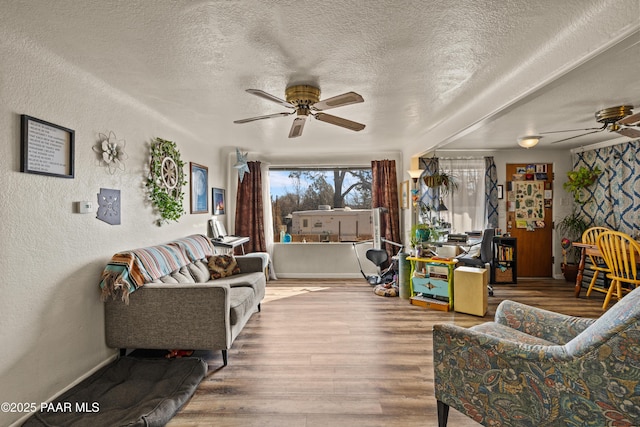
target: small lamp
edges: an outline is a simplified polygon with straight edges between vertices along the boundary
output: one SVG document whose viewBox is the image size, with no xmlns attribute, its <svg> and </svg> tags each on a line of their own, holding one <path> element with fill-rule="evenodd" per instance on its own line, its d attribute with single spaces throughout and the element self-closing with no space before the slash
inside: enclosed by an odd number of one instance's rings
<svg viewBox="0 0 640 427">
<path fill-rule="evenodd" d="M 417 182 L 421 175 L 423 171 L 424 170 L 418 169 L 416 170 L 408 170 L 407 172 L 410 176 L 413 182 L 413 187 L 411 191 L 413 206 L 417 208 L 419 197 L 419 190 L 417 184 Z"/>
<path fill-rule="evenodd" d="M 537 145 L 542 136 L 536 135 L 528 135 L 530 136 L 526 136 L 518 138 L 518 143 L 521 147 L 526 148 L 531 148 Z"/>
<path fill-rule="evenodd" d="M 419 169 L 415 170 L 408 170 L 407 172 L 410 176 L 413 181 L 413 182 L 415 185 L 423 172 L 423 170 Z"/>
</svg>

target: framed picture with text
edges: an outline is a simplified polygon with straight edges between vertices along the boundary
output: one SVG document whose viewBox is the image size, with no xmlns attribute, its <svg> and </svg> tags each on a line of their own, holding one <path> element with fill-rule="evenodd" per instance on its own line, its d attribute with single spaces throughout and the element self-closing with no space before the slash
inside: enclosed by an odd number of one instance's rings
<svg viewBox="0 0 640 427">
<path fill-rule="evenodd" d="M 21 115 L 21 172 L 45 175 L 66 178 L 74 178 L 74 147 L 75 131 L 70 129 L 26 115 Z"/>
</svg>

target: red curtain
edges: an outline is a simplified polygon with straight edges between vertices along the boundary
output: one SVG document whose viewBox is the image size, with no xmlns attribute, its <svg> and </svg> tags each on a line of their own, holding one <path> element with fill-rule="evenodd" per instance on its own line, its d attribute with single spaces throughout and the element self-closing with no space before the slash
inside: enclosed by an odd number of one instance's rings
<svg viewBox="0 0 640 427">
<path fill-rule="evenodd" d="M 395 160 L 381 160 L 379 161 L 372 161 L 372 208 L 383 207 L 388 209 L 388 214 L 382 215 L 381 222 L 381 235 L 387 240 L 398 243 L 402 243 L 401 238 L 399 216 L 398 187 Z M 390 258 L 397 252 L 397 248 L 386 243 L 384 247 Z"/>
<path fill-rule="evenodd" d="M 235 235 L 242 236 L 248 236 L 251 240 L 243 245 L 245 252 L 267 252 L 265 237 L 262 191 L 261 162 L 257 161 L 249 161 L 247 165 L 249 169 L 249 173 L 245 173 L 242 183 L 238 177 L 238 188 L 236 200 L 235 231 Z M 242 248 L 236 248 L 236 254 L 242 254 Z"/>
</svg>

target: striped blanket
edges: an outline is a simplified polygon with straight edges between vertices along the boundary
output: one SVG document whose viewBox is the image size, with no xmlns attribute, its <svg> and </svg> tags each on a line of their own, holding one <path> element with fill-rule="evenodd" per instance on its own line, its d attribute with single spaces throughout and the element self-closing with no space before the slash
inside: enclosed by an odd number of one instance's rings
<svg viewBox="0 0 640 427">
<path fill-rule="evenodd" d="M 128 302 L 129 295 L 143 285 L 167 275 L 195 261 L 205 259 L 214 253 L 207 237 L 202 235 L 193 235 L 164 244 L 144 248 L 121 252 L 114 255 L 103 271 L 100 284 L 102 301 L 115 297 L 120 294 L 123 301 Z"/>
</svg>

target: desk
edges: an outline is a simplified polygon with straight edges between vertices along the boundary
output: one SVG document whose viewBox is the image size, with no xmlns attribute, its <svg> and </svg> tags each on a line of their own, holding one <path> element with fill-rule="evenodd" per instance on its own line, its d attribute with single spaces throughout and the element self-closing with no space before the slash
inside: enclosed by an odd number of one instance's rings
<svg viewBox="0 0 640 427">
<path fill-rule="evenodd" d="M 460 248 L 462 250 L 462 254 L 465 255 L 470 251 L 472 247 L 476 246 L 481 244 L 482 239 L 470 239 L 466 242 L 452 241 L 431 241 L 425 242 L 426 245 L 436 247 L 448 246 Z"/>
<path fill-rule="evenodd" d="M 228 250 L 231 250 L 238 246 L 242 246 L 242 251 L 244 255 L 244 248 L 243 244 L 249 242 L 249 237 L 235 236 L 225 236 L 221 238 L 214 238 L 210 240 L 215 248 L 221 247 L 219 248 L 224 248 Z"/>
</svg>

